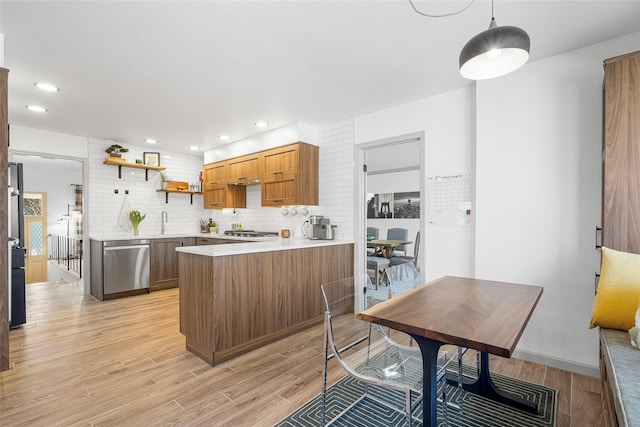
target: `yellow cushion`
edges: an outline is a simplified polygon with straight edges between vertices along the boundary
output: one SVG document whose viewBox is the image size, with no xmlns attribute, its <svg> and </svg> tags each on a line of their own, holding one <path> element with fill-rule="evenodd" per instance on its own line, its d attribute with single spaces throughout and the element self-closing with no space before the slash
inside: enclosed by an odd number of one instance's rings
<svg viewBox="0 0 640 427">
<path fill-rule="evenodd" d="M 602 247 L 602 259 L 601 274 L 595 299 L 590 326 L 591 329 L 596 326 L 627 331 L 635 326 L 635 315 L 640 297 L 640 255 L 613 250 Z"/>
</svg>

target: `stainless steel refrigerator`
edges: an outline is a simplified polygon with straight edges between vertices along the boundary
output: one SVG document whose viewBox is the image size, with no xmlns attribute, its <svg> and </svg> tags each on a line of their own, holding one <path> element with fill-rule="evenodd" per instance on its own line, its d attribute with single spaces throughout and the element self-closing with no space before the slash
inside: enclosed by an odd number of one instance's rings
<svg viewBox="0 0 640 427">
<path fill-rule="evenodd" d="M 25 264 L 24 210 L 23 193 L 23 164 L 10 162 L 9 165 L 9 183 L 8 187 L 9 197 L 9 263 L 10 267 L 9 288 L 9 320 L 10 328 L 16 328 L 27 322 L 26 321 Z"/>
</svg>

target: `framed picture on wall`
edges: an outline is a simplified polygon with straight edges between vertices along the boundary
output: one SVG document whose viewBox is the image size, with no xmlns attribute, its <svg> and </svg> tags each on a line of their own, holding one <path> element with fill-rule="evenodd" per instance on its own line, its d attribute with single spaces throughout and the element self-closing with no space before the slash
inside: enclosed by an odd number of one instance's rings
<svg viewBox="0 0 640 427">
<path fill-rule="evenodd" d="M 152 166 L 160 166 L 160 153 L 158 152 L 144 152 L 143 155 L 143 162 L 145 165 Z"/>
<path fill-rule="evenodd" d="M 394 202 L 394 193 L 378 193 L 380 194 L 375 194 L 374 199 L 375 212 L 376 218 L 393 218 Z"/>
<path fill-rule="evenodd" d="M 420 192 L 402 192 L 400 193 L 394 193 L 394 218 L 420 218 Z"/>
</svg>

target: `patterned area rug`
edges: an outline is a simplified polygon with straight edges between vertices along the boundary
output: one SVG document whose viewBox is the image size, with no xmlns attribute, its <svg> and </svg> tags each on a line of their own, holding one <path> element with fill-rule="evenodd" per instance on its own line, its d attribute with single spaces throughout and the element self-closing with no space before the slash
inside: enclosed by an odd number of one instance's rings
<svg viewBox="0 0 640 427">
<path fill-rule="evenodd" d="M 447 408 L 447 425 L 458 427 L 554 427 L 556 423 L 556 390 L 493 373 L 492 378 L 498 387 L 504 390 L 533 401 L 539 405 L 539 414 L 533 415 L 461 390 L 449 386 L 448 401 L 459 403 L 461 410 Z M 399 411 L 393 411 L 367 398 L 363 399 L 331 425 L 337 426 L 388 427 L 406 425 L 402 409 L 404 394 L 370 385 L 370 393 L 375 393 L 377 397 L 397 403 Z M 327 423 L 334 418 L 362 395 L 364 387 L 362 382 L 346 376 L 328 390 L 327 403 Z M 318 395 L 286 418 L 276 425 L 280 427 L 321 426 L 321 416 L 322 395 Z M 422 405 L 418 405 L 413 415 L 415 421 L 413 425 L 422 425 Z M 438 424 L 444 427 L 443 408 L 439 404 L 438 411 Z"/>
</svg>

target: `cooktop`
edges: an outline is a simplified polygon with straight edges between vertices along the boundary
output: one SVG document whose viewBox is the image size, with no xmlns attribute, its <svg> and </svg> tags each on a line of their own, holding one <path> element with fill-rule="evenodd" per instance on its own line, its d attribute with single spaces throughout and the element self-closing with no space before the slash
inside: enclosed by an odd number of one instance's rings
<svg viewBox="0 0 640 427">
<path fill-rule="evenodd" d="M 255 231 L 253 230 L 224 230 L 224 235 L 232 236 L 245 237 L 278 237 L 278 232 Z"/>
</svg>

